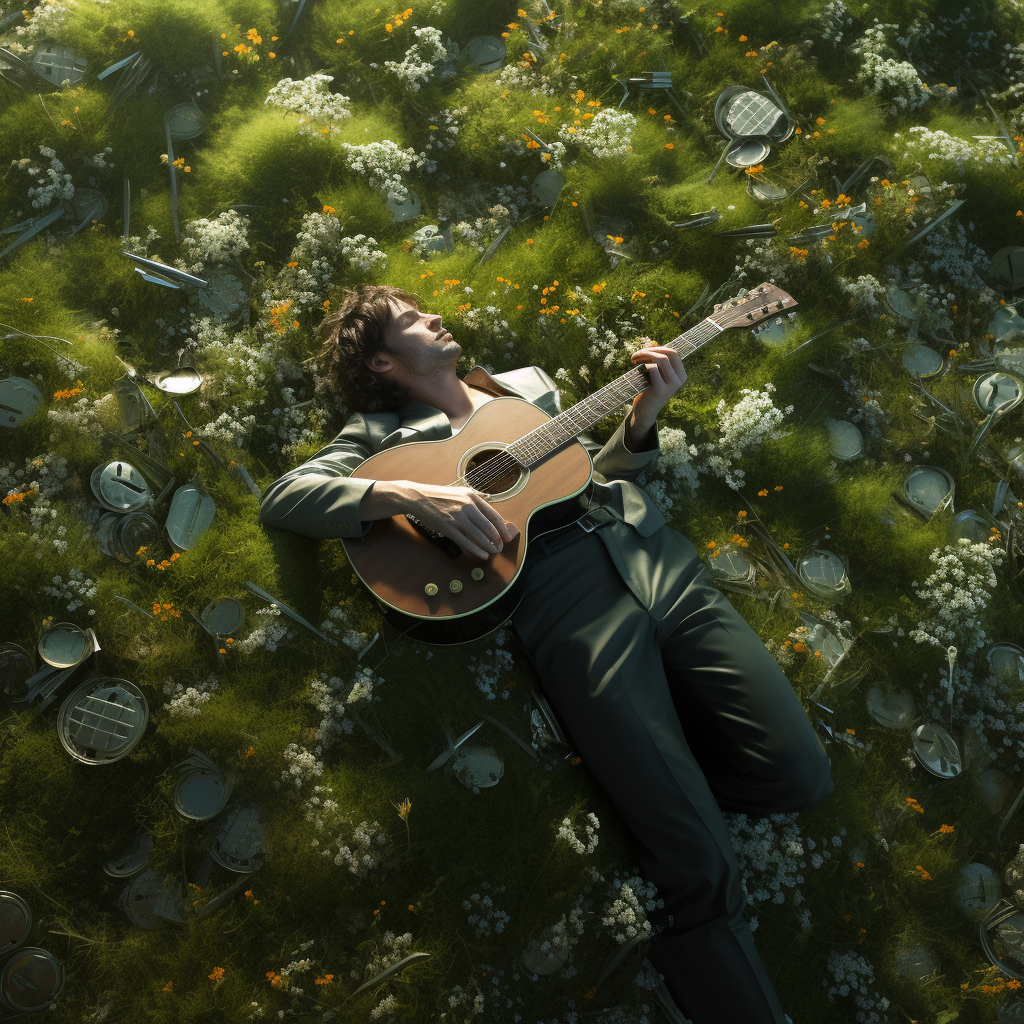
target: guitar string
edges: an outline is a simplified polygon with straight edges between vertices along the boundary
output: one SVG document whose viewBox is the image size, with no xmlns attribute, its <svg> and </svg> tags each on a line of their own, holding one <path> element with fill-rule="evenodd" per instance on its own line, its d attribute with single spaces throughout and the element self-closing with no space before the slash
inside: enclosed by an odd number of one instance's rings
<svg viewBox="0 0 1024 1024">
<path fill-rule="evenodd" d="M 490 458 L 447 486 L 469 486 L 484 493 L 489 493 L 487 486 L 494 483 L 509 471 L 521 469 L 523 464 L 505 452 Z M 600 390 L 619 399 L 618 405 L 646 390 L 650 380 L 642 367 L 634 367 L 621 382 L 614 382 Z M 682 340 L 681 355 L 685 356 L 690 354 L 703 344 L 722 333 L 724 329 L 710 320 L 706 320 L 674 340 Z M 550 429 L 553 418 L 531 431 L 509 447 L 526 442 L 527 457 L 543 452 L 545 441 L 550 442 L 553 438 L 544 436 Z M 573 426 L 572 411 L 586 398 L 561 414 Z M 559 446 L 572 439 L 575 434 L 558 441 Z M 580 433 L 592 424 L 588 423 L 580 427 Z M 530 439 L 535 434 L 537 440 L 531 445 Z M 643 380 L 643 387 L 636 387 Z M 470 481 L 471 476 L 476 483 Z"/>
</svg>

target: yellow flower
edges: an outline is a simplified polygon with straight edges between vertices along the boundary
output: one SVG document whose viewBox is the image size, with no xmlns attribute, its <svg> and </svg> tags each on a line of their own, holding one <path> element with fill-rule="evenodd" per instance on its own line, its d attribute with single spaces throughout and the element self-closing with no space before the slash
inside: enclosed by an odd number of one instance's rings
<svg viewBox="0 0 1024 1024">
<path fill-rule="evenodd" d="M 766 488 L 759 491 L 758 494 L 759 497 L 764 497 L 768 496 L 768 492 L 767 488 Z"/>
<path fill-rule="evenodd" d="M 739 36 L 738 37 L 738 41 L 741 42 L 746 42 L 748 38 L 746 35 L 741 35 Z"/>
<path fill-rule="evenodd" d="M 215 967 L 212 973 L 207 977 L 216 982 L 220 982 L 224 976 L 224 969 L 221 967 Z"/>
<path fill-rule="evenodd" d="M 388 33 L 392 33 L 393 31 L 393 26 L 389 23 L 385 25 L 385 28 Z"/>
<path fill-rule="evenodd" d="M 673 143 L 669 143 L 664 146 L 664 148 L 671 150 L 675 148 Z"/>
</svg>

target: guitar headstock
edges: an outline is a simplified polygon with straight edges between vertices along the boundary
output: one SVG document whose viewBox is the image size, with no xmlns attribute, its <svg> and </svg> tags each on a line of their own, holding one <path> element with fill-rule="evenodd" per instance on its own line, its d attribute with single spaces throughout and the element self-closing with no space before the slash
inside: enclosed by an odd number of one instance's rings
<svg viewBox="0 0 1024 1024">
<path fill-rule="evenodd" d="M 752 327 L 762 321 L 794 308 L 798 303 L 787 293 L 769 282 L 764 282 L 742 297 L 736 297 L 717 307 L 709 318 L 724 330 L 735 327 Z"/>
</svg>

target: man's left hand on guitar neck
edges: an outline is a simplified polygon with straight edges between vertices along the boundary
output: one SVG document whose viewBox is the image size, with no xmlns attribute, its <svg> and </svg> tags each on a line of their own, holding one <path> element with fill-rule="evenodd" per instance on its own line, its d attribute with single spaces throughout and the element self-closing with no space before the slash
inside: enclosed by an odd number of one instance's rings
<svg viewBox="0 0 1024 1024">
<path fill-rule="evenodd" d="M 643 451 L 645 442 L 657 419 L 658 414 L 673 394 L 680 388 L 687 378 L 680 353 L 676 349 L 666 346 L 653 346 L 639 350 L 631 356 L 633 366 L 642 365 L 647 369 L 650 383 L 645 390 L 634 398 L 632 411 L 626 423 L 625 439 L 627 448 L 635 452 Z"/>
</svg>

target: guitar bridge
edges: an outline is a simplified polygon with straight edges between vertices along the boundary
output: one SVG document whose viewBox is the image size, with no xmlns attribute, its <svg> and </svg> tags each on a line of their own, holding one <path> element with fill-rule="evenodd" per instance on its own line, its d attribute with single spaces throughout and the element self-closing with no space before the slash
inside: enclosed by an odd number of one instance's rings
<svg viewBox="0 0 1024 1024">
<path fill-rule="evenodd" d="M 459 557 L 462 553 L 462 549 L 454 541 L 442 534 L 427 527 L 412 514 L 406 513 L 405 517 L 417 531 L 429 541 L 439 547 L 452 559 Z"/>
</svg>

